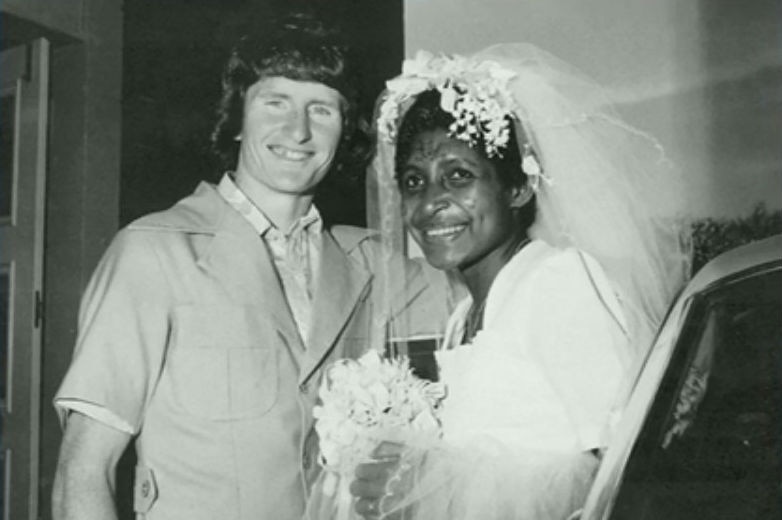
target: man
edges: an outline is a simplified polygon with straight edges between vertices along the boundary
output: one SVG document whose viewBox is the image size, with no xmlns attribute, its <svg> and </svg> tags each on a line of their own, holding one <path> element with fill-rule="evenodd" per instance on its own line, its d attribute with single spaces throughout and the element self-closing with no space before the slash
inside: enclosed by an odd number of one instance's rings
<svg viewBox="0 0 782 520">
<path fill-rule="evenodd" d="M 311 17 L 295 17 L 240 40 L 227 64 L 217 127 L 212 142 L 227 162 L 238 159 L 234 173 L 225 175 L 217 187 L 202 182 L 195 192 L 168 210 L 139 219 L 118 234 L 97 269 L 82 301 L 74 360 L 54 401 L 66 427 L 52 496 L 56 520 L 115 519 L 114 483 L 117 460 L 131 441 L 137 453 L 134 508 L 140 519 L 291 519 L 303 516 L 307 482 L 315 469 L 311 410 L 316 399 L 321 367 L 336 358 L 357 355 L 382 341 L 385 325 L 372 312 L 376 244 L 366 232 L 353 228 L 325 229 L 311 198 L 329 169 L 337 173 L 357 148 L 354 86 L 344 44 L 335 33 Z M 408 283 L 421 285 L 417 305 L 428 292 L 419 272 L 413 272 Z M 420 312 L 432 324 L 431 311 Z"/>
</svg>

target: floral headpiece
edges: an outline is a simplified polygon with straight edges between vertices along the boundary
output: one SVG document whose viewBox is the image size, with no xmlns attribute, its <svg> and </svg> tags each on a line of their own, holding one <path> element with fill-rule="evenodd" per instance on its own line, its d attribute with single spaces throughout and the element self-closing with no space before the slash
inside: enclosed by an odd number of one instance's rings
<svg viewBox="0 0 782 520">
<path fill-rule="evenodd" d="M 455 121 L 450 125 L 449 135 L 465 142 L 473 148 L 482 137 L 487 157 L 500 156 L 510 137 L 510 120 L 518 118 L 515 114 L 516 105 L 508 87 L 510 80 L 516 77 L 516 73 L 493 61 L 478 61 L 460 56 L 437 56 L 420 50 L 412 60 L 404 60 L 402 74 L 386 83 L 387 95 L 380 107 L 378 122 L 378 130 L 381 138 L 392 145 L 396 137 L 400 108 L 405 101 L 425 91 L 435 89 L 441 94 L 441 108 L 452 115 Z M 534 152 L 528 142 L 521 151 L 523 156 L 522 167 L 531 178 L 532 187 L 536 189 L 543 174 Z"/>
</svg>

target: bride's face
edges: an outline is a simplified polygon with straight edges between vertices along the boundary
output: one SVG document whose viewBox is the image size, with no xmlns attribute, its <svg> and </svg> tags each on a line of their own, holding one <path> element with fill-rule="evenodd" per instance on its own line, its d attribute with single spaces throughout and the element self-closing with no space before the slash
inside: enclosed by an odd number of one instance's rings
<svg viewBox="0 0 782 520">
<path fill-rule="evenodd" d="M 428 263 L 439 269 L 457 268 L 462 271 L 477 268 L 495 258 L 500 258 L 514 234 L 514 220 L 512 211 L 516 189 L 504 187 L 493 164 L 462 141 L 448 137 L 445 129 L 420 133 L 412 142 L 410 156 L 401 166 L 398 177 L 403 207 L 403 215 L 406 226 L 426 256 Z"/>
</svg>

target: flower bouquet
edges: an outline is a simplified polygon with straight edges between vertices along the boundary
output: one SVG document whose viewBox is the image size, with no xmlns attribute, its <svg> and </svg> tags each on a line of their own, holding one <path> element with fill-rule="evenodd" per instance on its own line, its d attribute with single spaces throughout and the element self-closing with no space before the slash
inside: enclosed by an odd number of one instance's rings
<svg viewBox="0 0 782 520">
<path fill-rule="evenodd" d="M 383 359 L 377 351 L 370 350 L 357 360 L 341 359 L 326 369 L 320 391 L 320 404 L 314 408 L 315 428 L 320 440 L 319 462 L 325 469 L 322 492 L 336 503 L 336 519 L 343 520 L 350 517 L 352 502 L 349 489 L 357 465 L 370 460 L 372 453 L 381 442 L 388 441 L 411 445 L 421 444 L 440 437 L 439 408 L 445 394 L 444 385 L 420 379 L 413 374 L 407 358 Z"/>
</svg>

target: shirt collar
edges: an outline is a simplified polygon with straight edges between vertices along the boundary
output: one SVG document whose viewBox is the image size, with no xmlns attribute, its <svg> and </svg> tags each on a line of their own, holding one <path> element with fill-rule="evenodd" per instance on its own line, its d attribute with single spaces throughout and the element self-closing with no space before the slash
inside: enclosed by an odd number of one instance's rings
<svg viewBox="0 0 782 520">
<path fill-rule="evenodd" d="M 217 187 L 218 192 L 226 201 L 232 207 L 250 223 L 259 235 L 263 236 L 271 229 L 276 229 L 272 223 L 258 207 L 242 192 L 233 179 L 231 172 L 226 172 Z M 296 220 L 285 235 L 289 236 L 301 230 L 305 230 L 316 233 L 320 233 L 323 224 L 321 215 L 313 203 L 306 214 Z"/>
</svg>

